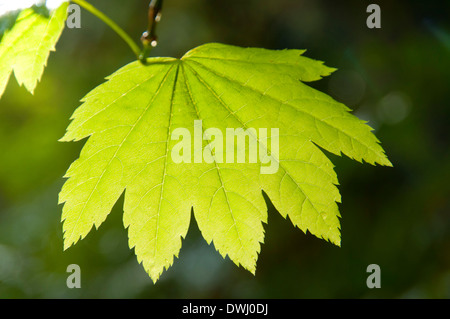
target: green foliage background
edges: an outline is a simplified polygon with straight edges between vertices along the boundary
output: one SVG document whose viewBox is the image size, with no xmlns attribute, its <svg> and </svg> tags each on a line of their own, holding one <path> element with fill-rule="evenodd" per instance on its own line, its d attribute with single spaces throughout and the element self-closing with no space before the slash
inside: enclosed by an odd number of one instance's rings
<svg viewBox="0 0 450 319">
<path fill-rule="evenodd" d="M 12 78 L 0 103 L 0 298 L 92 297 L 115 298 L 347 298 L 450 297 L 450 206 L 448 181 L 450 177 L 449 135 L 450 27 L 448 20 L 449 4 L 443 1 L 378 1 L 382 9 L 382 30 L 369 30 L 365 25 L 367 3 L 355 0 L 339 3 L 330 0 L 230 1 L 166 0 L 159 32 L 160 42 L 153 55 L 181 57 L 183 53 L 200 44 L 214 41 L 243 46 L 308 49 L 306 56 L 326 61 L 328 65 L 340 68 L 332 77 L 310 84 L 353 108 L 356 115 L 370 122 L 395 168 L 373 167 L 328 154 L 337 167 L 343 203 L 339 205 L 342 216 L 342 243 L 340 248 L 301 232 L 274 211 L 269 211 L 269 222 L 255 277 L 225 259 L 202 239 L 194 222 L 173 267 L 154 285 L 127 245 L 127 234 L 122 225 L 122 199 L 118 203 L 104 225 L 64 253 L 60 219 L 62 206 L 56 206 L 63 175 L 69 165 L 78 155 L 83 143 L 58 143 L 80 98 L 102 82 L 103 78 L 135 58 L 117 36 L 87 12 L 82 12 L 82 29 L 65 29 L 33 97 Z M 128 1 L 127 6 L 118 1 L 94 0 L 93 4 L 107 13 L 138 38 L 146 26 L 146 1 Z M 380 264 L 382 272 L 382 289 L 371 290 L 366 287 L 366 266 L 372 263 Z M 71 290 L 66 287 L 66 267 L 73 263 L 80 265 L 82 272 L 82 289 Z"/>
</svg>

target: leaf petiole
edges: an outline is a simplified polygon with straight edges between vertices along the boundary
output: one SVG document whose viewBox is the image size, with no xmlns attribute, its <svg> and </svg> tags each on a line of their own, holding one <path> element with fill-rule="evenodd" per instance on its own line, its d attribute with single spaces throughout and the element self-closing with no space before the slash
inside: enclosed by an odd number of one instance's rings
<svg viewBox="0 0 450 319">
<path fill-rule="evenodd" d="M 74 3 L 79 5 L 97 17 L 110 27 L 114 31 L 126 42 L 138 59 L 140 59 L 141 53 L 141 49 L 131 37 L 119 26 L 111 19 L 102 12 L 96 8 L 88 2 L 84 0 L 70 0 Z"/>
</svg>

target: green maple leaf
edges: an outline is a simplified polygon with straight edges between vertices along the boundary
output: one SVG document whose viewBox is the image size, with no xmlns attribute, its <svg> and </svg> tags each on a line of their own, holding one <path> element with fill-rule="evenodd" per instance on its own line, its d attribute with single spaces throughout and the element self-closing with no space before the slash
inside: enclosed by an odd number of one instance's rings
<svg viewBox="0 0 450 319">
<path fill-rule="evenodd" d="M 318 80 L 334 71 L 320 62 L 302 56 L 304 51 L 294 50 L 275 51 L 253 48 L 242 48 L 219 44 L 206 44 L 190 51 L 181 58 L 150 58 L 145 66 L 135 61 L 108 77 L 108 81 L 96 88 L 83 99 L 84 103 L 73 114 L 71 123 L 62 141 L 76 141 L 89 137 L 78 159 L 69 168 L 59 201 L 64 204 L 62 217 L 65 250 L 87 235 L 93 226 L 98 228 L 105 219 L 121 194 L 125 191 L 124 224 L 129 233 L 129 244 L 152 279 L 156 281 L 164 269 L 169 267 L 179 252 L 190 223 L 191 208 L 204 238 L 222 254 L 253 273 L 264 234 L 262 223 L 267 223 L 267 209 L 262 193 L 266 192 L 278 211 L 301 229 L 340 246 L 339 201 L 338 181 L 332 164 L 319 147 L 330 152 L 373 164 L 391 165 L 368 125 L 351 114 L 348 108 L 325 94 L 309 87 L 302 82 Z M 176 129 L 184 128 L 195 136 L 195 122 L 200 120 L 202 132 L 214 127 L 225 132 L 227 128 L 257 129 L 264 128 L 279 128 L 279 136 L 248 135 L 268 156 L 253 163 L 231 163 L 220 160 L 220 156 L 205 139 L 194 147 L 193 155 L 206 151 L 215 161 L 177 162 L 171 154 L 180 141 L 172 136 Z M 260 173 L 270 160 L 276 163 L 277 170 L 269 174 Z M 280 151 L 275 151 L 272 142 L 277 137 Z M 240 151 L 236 145 L 234 152 Z"/>
<path fill-rule="evenodd" d="M 5 32 L 0 43 L 0 98 L 3 94 L 10 76 L 13 70 L 17 80 L 20 85 L 24 85 L 29 92 L 33 93 L 37 85 L 41 78 L 49 56 L 50 51 L 54 51 L 57 42 L 64 28 L 67 15 L 67 11 L 68 3 L 66 2 L 59 7 L 51 12 L 48 17 L 32 8 L 25 9 L 20 13 L 11 29 Z"/>
</svg>

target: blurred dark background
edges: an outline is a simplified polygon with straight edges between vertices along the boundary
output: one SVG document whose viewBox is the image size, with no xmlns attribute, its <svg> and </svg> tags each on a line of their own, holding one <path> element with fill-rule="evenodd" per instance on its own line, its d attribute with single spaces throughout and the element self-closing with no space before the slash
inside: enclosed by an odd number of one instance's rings
<svg viewBox="0 0 450 319">
<path fill-rule="evenodd" d="M 123 199 L 119 201 L 105 223 L 68 251 L 63 252 L 60 216 L 62 207 L 57 205 L 57 196 L 63 182 L 62 177 L 72 161 L 76 159 L 84 143 L 59 143 L 72 113 L 86 93 L 104 81 L 104 77 L 135 58 L 130 50 L 114 33 L 88 12 L 82 11 L 82 29 L 66 29 L 33 97 L 12 78 L 0 103 L 0 298 L 450 298 L 450 151 L 449 146 L 450 102 L 450 1 L 417 1 L 247 0 L 166 0 L 159 30 L 159 45 L 151 55 L 180 57 L 192 47 L 208 42 L 281 49 L 287 48 L 308 49 L 306 55 L 339 69 L 330 77 L 311 84 L 352 108 L 357 116 L 370 122 L 395 168 L 376 167 L 329 155 L 336 166 L 343 202 L 341 206 L 342 247 L 338 248 L 301 231 L 270 208 L 265 240 L 254 276 L 225 259 L 203 240 L 193 219 L 179 258 L 154 286 L 127 244 L 127 235 L 121 220 Z M 90 1 L 114 19 L 138 40 L 146 26 L 147 0 L 121 1 L 94 0 Z M 382 29 L 368 29 L 366 8 L 371 2 L 381 5 Z M 70 290 L 66 285 L 68 264 L 78 264 L 81 268 L 82 288 Z M 378 264 L 381 268 L 381 289 L 367 289 L 368 264 Z"/>
</svg>

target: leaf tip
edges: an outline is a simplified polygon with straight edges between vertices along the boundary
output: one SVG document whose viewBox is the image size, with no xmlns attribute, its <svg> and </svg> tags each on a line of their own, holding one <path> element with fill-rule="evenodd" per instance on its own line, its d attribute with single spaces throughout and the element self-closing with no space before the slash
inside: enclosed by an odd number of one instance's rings
<svg viewBox="0 0 450 319">
<path fill-rule="evenodd" d="M 64 136 L 59 139 L 58 138 L 58 142 L 70 142 L 74 141 L 74 138 L 70 136 L 70 135 L 67 131 Z"/>
<path fill-rule="evenodd" d="M 341 248 L 341 238 L 339 237 L 340 238 L 332 243 L 334 244 L 340 248 Z"/>
<path fill-rule="evenodd" d="M 394 167 L 393 163 L 387 158 L 387 155 L 384 159 L 384 161 L 380 164 L 387 167 Z"/>
<path fill-rule="evenodd" d="M 73 241 L 71 241 L 66 238 L 64 238 L 63 245 L 63 251 L 67 251 L 70 247 L 74 245 Z"/>
</svg>

